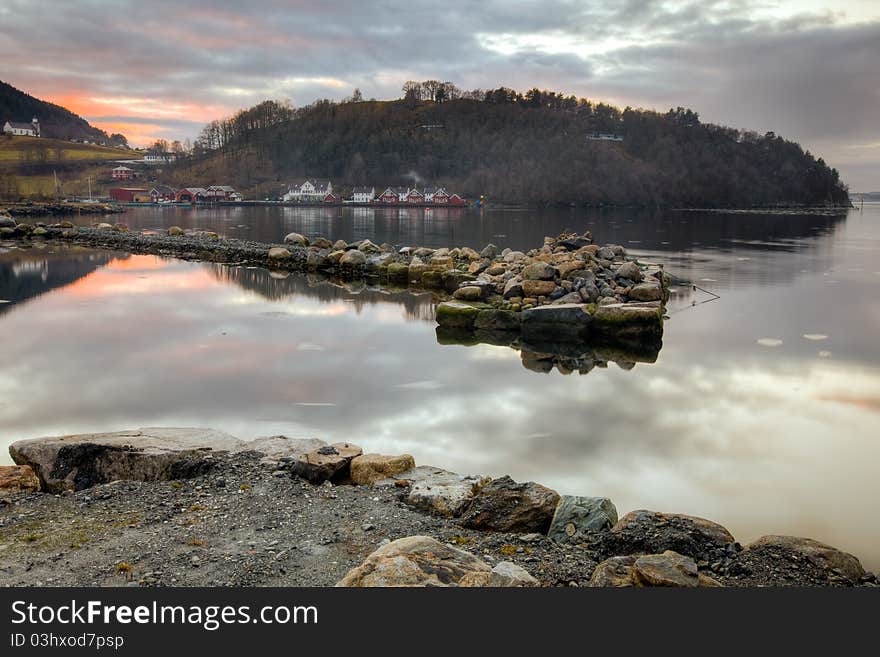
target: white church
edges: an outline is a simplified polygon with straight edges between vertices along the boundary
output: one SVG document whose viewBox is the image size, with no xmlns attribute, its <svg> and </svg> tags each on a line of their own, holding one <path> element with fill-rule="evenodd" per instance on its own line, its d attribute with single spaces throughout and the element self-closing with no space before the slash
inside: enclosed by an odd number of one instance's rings
<svg viewBox="0 0 880 657">
<path fill-rule="evenodd" d="M 40 128 L 38 119 L 34 117 L 31 123 L 23 123 L 10 121 L 6 121 L 3 127 L 3 133 L 18 136 L 23 136 L 40 137 Z"/>
</svg>

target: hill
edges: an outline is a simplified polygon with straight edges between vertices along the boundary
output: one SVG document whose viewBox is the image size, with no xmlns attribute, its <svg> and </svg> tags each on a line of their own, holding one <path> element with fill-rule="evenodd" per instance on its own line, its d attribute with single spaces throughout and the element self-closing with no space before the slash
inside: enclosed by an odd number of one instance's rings
<svg viewBox="0 0 880 657">
<path fill-rule="evenodd" d="M 205 127 L 193 156 L 166 171 L 168 182 L 189 185 L 223 181 L 246 190 L 276 190 L 305 177 L 332 178 L 335 188 L 367 184 L 378 186 L 413 183 L 442 184 L 471 198 L 484 194 L 490 201 L 709 207 L 848 204 L 847 191 L 837 172 L 796 144 L 771 133 L 763 135 L 700 122 L 697 113 L 680 107 L 665 113 L 633 108 L 621 109 L 551 92 L 533 90 L 524 95 L 505 88 L 441 101 L 408 96 L 399 101 L 318 102 L 298 110 L 270 101 Z M 620 141 L 598 138 L 605 133 Z"/>
<path fill-rule="evenodd" d="M 92 126 L 84 119 L 63 107 L 36 98 L 0 80 L 0 127 L 7 121 L 13 121 L 29 123 L 33 117 L 37 117 L 40 123 L 42 136 L 61 140 L 80 139 L 102 143 L 112 146 L 126 146 L 127 141 L 123 134 L 109 135 L 104 131 Z"/>
</svg>

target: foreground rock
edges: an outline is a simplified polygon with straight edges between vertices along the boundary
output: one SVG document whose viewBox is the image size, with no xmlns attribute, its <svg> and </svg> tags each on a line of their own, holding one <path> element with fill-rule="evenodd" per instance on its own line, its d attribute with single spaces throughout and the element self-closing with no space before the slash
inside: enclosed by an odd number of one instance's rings
<svg viewBox="0 0 880 657">
<path fill-rule="evenodd" d="M 79 490 L 118 479 L 149 481 L 188 478 L 205 472 L 214 466 L 214 454 L 242 449 L 243 442 L 230 435 L 209 429 L 175 428 L 146 428 L 137 430 L 99 434 L 84 434 L 18 441 L 9 446 L 9 453 L 17 464 L 30 466 L 38 477 L 42 488 L 48 491 Z"/>
<path fill-rule="evenodd" d="M 463 580 L 473 583 L 473 577 L 485 574 L 487 581 L 491 576 L 491 568 L 482 560 L 471 554 L 439 542 L 427 536 L 412 536 L 393 541 L 375 551 L 359 566 L 351 570 L 337 585 L 341 587 L 442 587 L 459 586 Z"/>
<path fill-rule="evenodd" d="M 350 476 L 352 483 L 359 485 L 367 485 L 415 468 L 414 458 L 408 454 L 393 456 L 388 456 L 377 454 L 364 454 L 352 459 L 350 467 Z"/>
<path fill-rule="evenodd" d="M 405 504 L 431 514 L 448 518 L 460 516 L 481 485 L 489 480 L 476 476 L 466 476 L 430 466 L 420 466 L 400 473 L 379 484 L 399 485 L 409 487 L 403 500 Z"/>
<path fill-rule="evenodd" d="M 680 514 L 671 514 L 645 510 L 638 510 L 629 513 L 619 520 L 603 539 L 604 549 L 614 554 L 659 553 L 669 550 L 700 560 L 713 561 L 730 553 L 736 553 L 734 537 L 722 526 L 706 519 Z"/>
<path fill-rule="evenodd" d="M 461 524 L 469 528 L 506 532 L 528 532 L 546 533 L 549 527 L 560 498 L 559 494 L 549 488 L 533 482 L 517 483 L 508 476 L 493 480 L 479 489 L 462 511 Z"/>
<path fill-rule="evenodd" d="M 591 576 L 590 586 L 599 587 L 631 587 L 635 586 L 660 587 L 717 587 L 721 585 L 717 580 L 699 573 L 697 565 L 693 559 L 669 550 L 659 554 L 617 556 L 606 560 L 598 565 Z"/>
<path fill-rule="evenodd" d="M 548 533 L 548 537 L 559 542 L 569 541 L 573 542 L 590 541 L 595 539 L 605 532 L 609 531 L 618 521 L 618 517 L 616 508 L 610 499 L 602 497 L 592 497 L 570 496 L 566 495 L 562 497 L 554 513 Z"/>
<path fill-rule="evenodd" d="M 15 466 L 0 466 L 0 492 L 19 492 L 36 491 L 40 490 L 40 482 L 32 468 L 26 465 L 17 465 Z"/>
<path fill-rule="evenodd" d="M 336 481 L 347 479 L 350 475 L 350 465 L 355 457 L 359 457 L 362 453 L 362 449 L 358 446 L 350 443 L 336 443 L 331 445 L 325 445 L 290 461 L 289 469 L 293 475 L 300 477 L 314 484 L 318 484 L 328 481 Z"/>
<path fill-rule="evenodd" d="M 814 540 L 800 537 L 769 535 L 760 538 L 746 547 L 743 556 L 743 561 L 756 561 L 764 563 L 776 560 L 784 560 L 789 562 L 793 559 L 806 561 L 812 568 L 821 571 L 830 579 L 844 579 L 851 583 L 857 583 L 866 573 L 860 562 L 855 556 Z"/>
</svg>

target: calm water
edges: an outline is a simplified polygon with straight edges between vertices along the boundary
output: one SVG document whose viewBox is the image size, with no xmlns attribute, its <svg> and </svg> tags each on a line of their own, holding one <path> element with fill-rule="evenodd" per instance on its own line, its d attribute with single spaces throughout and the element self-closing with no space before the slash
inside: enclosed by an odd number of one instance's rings
<svg viewBox="0 0 880 657">
<path fill-rule="evenodd" d="M 611 496 L 621 513 L 637 508 L 684 512 L 719 520 L 744 543 L 768 532 L 807 535 L 852 551 L 870 568 L 880 568 L 880 525 L 877 521 L 880 451 L 880 205 L 844 216 L 782 216 L 625 211 L 465 212 L 296 210 L 273 208 L 210 210 L 135 210 L 124 220 L 133 227 L 193 226 L 253 239 L 276 240 L 290 230 L 351 240 L 363 237 L 402 244 L 530 247 L 563 228 L 591 229 L 598 241 L 619 243 L 701 288 L 680 284 L 657 362 L 628 369 L 612 364 L 584 375 L 540 374 L 524 367 L 519 353 L 506 347 L 438 345 L 429 297 L 333 285 L 314 277 L 273 278 L 268 272 L 134 256 L 46 248 L 0 253 L 0 320 L 0 460 L 11 441 L 43 435 L 161 425 L 216 427 L 247 438 L 276 433 L 354 441 L 372 451 L 413 453 L 417 461 L 468 473 L 503 474 L 544 483 L 562 492 Z"/>
</svg>

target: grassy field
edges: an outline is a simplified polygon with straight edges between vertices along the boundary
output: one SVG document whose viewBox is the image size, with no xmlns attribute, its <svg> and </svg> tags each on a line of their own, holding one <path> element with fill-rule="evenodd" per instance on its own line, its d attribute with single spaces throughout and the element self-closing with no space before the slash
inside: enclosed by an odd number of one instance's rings
<svg viewBox="0 0 880 657">
<path fill-rule="evenodd" d="M 50 139 L 19 136 L 10 137 L 3 134 L 0 138 L 0 162 L 56 162 L 102 160 L 139 159 L 140 155 L 127 150 L 88 144 L 75 143 L 67 141 Z"/>
</svg>

